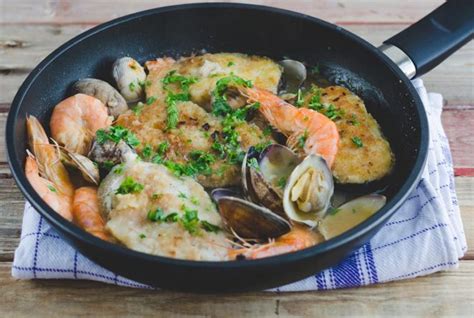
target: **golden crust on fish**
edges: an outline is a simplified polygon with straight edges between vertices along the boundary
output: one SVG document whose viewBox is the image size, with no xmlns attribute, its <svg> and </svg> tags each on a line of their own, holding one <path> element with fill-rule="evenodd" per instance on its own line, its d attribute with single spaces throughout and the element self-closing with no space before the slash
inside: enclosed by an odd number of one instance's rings
<svg viewBox="0 0 474 318">
<path fill-rule="evenodd" d="M 190 152 L 197 150 L 213 153 L 211 147 L 214 142 L 213 136 L 223 133 L 220 119 L 208 113 L 201 107 L 191 102 L 181 102 L 176 104 L 179 114 L 178 126 L 174 129 L 166 130 L 167 118 L 166 105 L 161 101 L 157 101 L 151 105 L 145 106 L 139 114 L 129 111 L 119 116 L 116 123 L 130 129 L 142 143 L 137 150 L 142 150 L 144 145 L 150 145 L 154 150 L 161 142 L 168 141 L 170 146 L 164 158 L 179 163 L 185 163 Z M 225 159 L 217 158 L 215 163 L 211 165 L 212 173 L 208 175 L 198 175 L 197 179 L 204 187 L 222 187 L 234 185 L 238 185 L 241 179 L 239 166 L 227 163 Z M 245 152 L 250 146 L 271 140 L 264 136 L 262 131 L 254 124 L 243 122 L 236 127 L 240 140 L 241 147 Z"/>
<path fill-rule="evenodd" d="M 340 136 L 338 151 L 332 168 L 334 176 L 339 183 L 363 183 L 377 180 L 389 174 L 393 168 L 394 162 L 394 157 L 390 145 L 384 136 L 377 122 L 367 111 L 363 101 L 356 95 L 344 87 L 338 86 L 330 86 L 325 88 L 321 88 L 321 93 L 320 102 L 327 105 L 332 104 L 338 109 L 342 110 L 341 118 L 335 120 L 336 125 Z M 358 147 L 352 139 L 360 138 L 362 146 Z M 309 102 L 310 98 L 306 98 L 306 106 Z"/>
<path fill-rule="evenodd" d="M 217 81 L 221 78 L 233 74 L 246 80 L 250 80 L 257 87 L 276 93 L 282 72 L 281 67 L 269 58 L 235 53 L 218 53 L 182 58 L 174 63 L 171 59 L 146 62 L 149 71 L 148 80 L 151 84 L 146 90 L 147 96 L 154 96 L 159 99 L 167 97 L 162 87 L 161 81 L 170 71 L 176 70 L 178 74 L 195 77 L 199 80 L 189 88 L 191 100 L 209 111 L 210 109 L 211 93 L 214 89 Z"/>
<path fill-rule="evenodd" d="M 198 219 L 223 228 L 223 224 L 214 204 L 201 185 L 189 177 L 177 178 L 164 166 L 140 161 L 131 161 L 124 166 L 121 174 L 117 174 L 112 171 L 101 184 L 99 191 L 99 196 L 103 206 L 110 204 L 109 208 L 104 211 L 107 220 L 106 227 L 122 244 L 134 250 L 150 254 L 190 260 L 203 260 L 212 261 L 228 259 L 227 253 L 230 246 L 223 231 L 215 233 L 206 231 L 198 225 L 195 229 L 199 235 L 192 234 L 179 222 L 152 222 L 147 217 L 148 211 L 160 208 L 166 216 L 174 212 L 181 218 L 185 209 L 197 211 Z M 139 193 L 117 194 L 116 190 L 123 180 L 129 176 L 136 182 L 145 186 Z"/>
</svg>

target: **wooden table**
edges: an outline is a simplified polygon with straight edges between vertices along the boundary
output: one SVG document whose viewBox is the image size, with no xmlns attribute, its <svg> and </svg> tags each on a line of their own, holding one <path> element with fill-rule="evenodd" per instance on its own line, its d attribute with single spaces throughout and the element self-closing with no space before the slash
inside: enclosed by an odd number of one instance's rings
<svg viewBox="0 0 474 318">
<path fill-rule="evenodd" d="M 423 78 L 428 90 L 442 93 L 446 100 L 442 119 L 449 138 L 456 168 L 456 184 L 462 215 L 470 249 L 456 270 L 413 279 L 363 288 L 321 292 L 290 293 L 286 294 L 256 293 L 216 295 L 196 295 L 162 291 L 156 292 L 117 287 L 93 282 L 63 281 L 14 281 L 9 274 L 14 251 L 19 239 L 24 199 L 13 181 L 6 162 L 4 144 L 0 144 L 0 316 L 62 315 L 142 315 L 146 314 L 236 316 L 308 315 L 313 316 L 354 315 L 422 315 L 430 317 L 444 315 L 474 315 L 474 93 L 473 82 L 474 46 L 471 42 Z M 18 87 L 33 67 L 50 52 L 68 39 L 97 24 L 129 13 L 158 6 L 189 2 L 173 0 L 153 1 L 149 0 L 78 0 L 0 0 L 0 127 L 0 140 L 4 140 L 4 125 L 9 107 Z M 361 36 L 376 45 L 420 18 L 439 5 L 442 0 L 408 1 L 389 0 L 382 1 L 372 0 L 306 1 L 260 0 L 255 3 L 285 8 L 316 16 L 339 25 Z"/>
</svg>

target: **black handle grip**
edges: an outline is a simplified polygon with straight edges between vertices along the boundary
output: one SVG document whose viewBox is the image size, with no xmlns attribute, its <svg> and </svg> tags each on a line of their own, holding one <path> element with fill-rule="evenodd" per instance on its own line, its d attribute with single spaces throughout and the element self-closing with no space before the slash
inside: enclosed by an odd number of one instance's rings
<svg viewBox="0 0 474 318">
<path fill-rule="evenodd" d="M 474 30 L 474 0 L 452 0 L 443 4 L 421 20 L 387 40 L 383 43 L 393 45 L 397 47 L 410 57 L 416 67 L 416 76 L 419 76 L 429 71 L 439 64 L 445 59 L 473 38 Z"/>
</svg>

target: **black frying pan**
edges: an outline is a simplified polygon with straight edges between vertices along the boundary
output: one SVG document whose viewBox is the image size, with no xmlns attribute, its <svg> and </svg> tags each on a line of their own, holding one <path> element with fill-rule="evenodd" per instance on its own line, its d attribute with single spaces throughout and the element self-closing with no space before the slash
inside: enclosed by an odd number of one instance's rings
<svg viewBox="0 0 474 318">
<path fill-rule="evenodd" d="M 474 10 L 467 1 L 450 1 L 419 22 L 385 42 L 384 50 L 390 57 L 360 38 L 339 27 L 306 15 L 268 7 L 239 4 L 195 4 L 161 8 L 137 13 L 108 22 L 79 35 L 56 50 L 35 68 L 20 88 L 12 104 L 6 127 L 8 158 L 14 178 L 26 198 L 70 244 L 95 262 L 119 274 L 141 282 L 164 288 L 195 291 L 240 290 L 256 290 L 273 287 L 301 279 L 339 262 L 355 249 L 362 245 L 377 232 L 403 202 L 418 181 L 426 159 L 428 144 L 428 128 L 426 115 L 422 104 L 409 79 L 391 59 L 396 60 L 410 77 L 422 75 L 472 38 Z M 26 143 L 25 117 L 28 113 L 39 117 L 47 128 L 53 106 L 70 94 L 71 84 L 80 78 L 93 77 L 111 81 L 111 65 L 116 58 L 128 55 L 135 57 L 141 62 L 163 55 L 180 56 L 198 52 L 203 49 L 212 52 L 238 52 L 268 56 L 278 59 L 288 57 L 314 65 L 319 64 L 322 73 L 332 82 L 345 86 L 361 96 L 391 142 L 397 159 L 396 171 L 386 183 L 387 205 L 366 221 L 344 234 L 314 247 L 293 253 L 254 261 L 208 262 L 185 261 L 143 254 L 99 240 L 63 219 L 43 202 L 28 182 L 23 171 Z"/>
</svg>

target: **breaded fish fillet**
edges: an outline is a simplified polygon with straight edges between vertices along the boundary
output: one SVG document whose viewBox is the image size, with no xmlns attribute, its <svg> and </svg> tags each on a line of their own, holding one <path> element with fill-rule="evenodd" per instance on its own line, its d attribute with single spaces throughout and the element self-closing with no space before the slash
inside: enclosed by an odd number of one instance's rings
<svg viewBox="0 0 474 318">
<path fill-rule="evenodd" d="M 320 88 L 320 103 L 327 106 L 332 104 L 336 114 L 334 119 L 340 136 L 338 151 L 332 168 L 334 176 L 339 183 L 363 183 L 377 180 L 389 174 L 393 167 L 395 159 L 389 143 L 384 136 L 376 120 L 367 111 L 363 101 L 356 95 L 344 87 L 338 86 L 331 86 L 324 88 Z M 310 103 L 312 95 L 305 97 L 305 107 Z"/>
<path fill-rule="evenodd" d="M 175 176 L 163 166 L 141 161 L 130 161 L 120 168 L 121 172 L 111 171 L 101 184 L 98 191 L 103 213 L 107 221 L 106 227 L 114 237 L 126 246 L 134 250 L 150 254 L 182 259 L 215 261 L 228 259 L 227 253 L 230 246 L 223 231 L 206 231 L 202 226 L 202 220 L 214 226 L 223 227 L 220 216 L 209 196 L 200 184 L 188 177 L 179 178 Z M 130 179 L 144 187 L 140 190 L 132 193 L 118 194 L 117 190 L 126 178 Z M 148 216 L 149 211 L 156 211 L 158 208 L 164 216 L 175 213 L 175 220 L 153 222 Z M 197 214 L 200 223 L 188 224 L 189 229 L 180 221 L 187 210 Z"/>
<path fill-rule="evenodd" d="M 165 158 L 178 163 L 187 163 L 189 153 L 196 150 L 213 153 L 211 147 L 216 136 L 222 134 L 222 126 L 219 118 L 208 113 L 201 107 L 191 102 L 182 102 L 177 104 L 179 115 L 178 126 L 174 129 L 166 130 L 167 118 L 166 105 L 161 101 L 156 101 L 153 105 L 145 106 L 139 114 L 129 111 L 119 116 L 116 123 L 125 127 L 134 133 L 140 141 L 139 152 L 147 144 L 155 149 L 160 143 L 167 141 L 170 146 Z M 239 166 L 227 163 L 225 159 L 218 158 L 211 166 L 213 172 L 209 175 L 198 175 L 197 179 L 204 187 L 225 187 L 239 184 L 241 179 Z M 235 128 L 239 135 L 241 147 L 245 152 L 250 146 L 269 141 L 271 137 L 265 137 L 261 129 L 252 123 L 242 122 Z"/>
<path fill-rule="evenodd" d="M 166 93 L 163 89 L 161 81 L 170 71 L 176 70 L 178 74 L 197 78 L 197 82 L 190 87 L 190 91 L 191 101 L 210 111 L 211 107 L 211 94 L 218 80 L 231 74 L 231 73 L 246 80 L 250 80 L 257 87 L 276 93 L 282 72 L 281 67 L 269 58 L 235 53 L 219 53 L 215 54 L 206 54 L 199 56 L 182 58 L 174 63 L 172 59 L 158 59 L 158 61 L 150 61 L 146 63 L 147 68 L 149 72 L 147 79 L 151 85 L 146 90 L 147 96 L 153 96 L 159 99 L 165 99 Z"/>
</svg>

